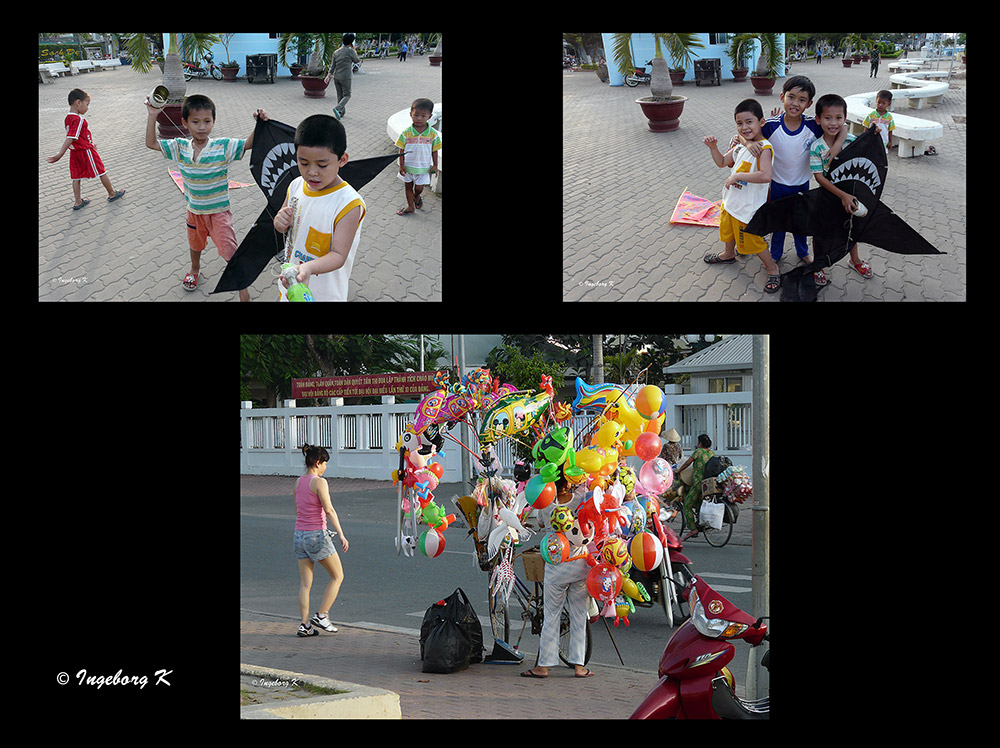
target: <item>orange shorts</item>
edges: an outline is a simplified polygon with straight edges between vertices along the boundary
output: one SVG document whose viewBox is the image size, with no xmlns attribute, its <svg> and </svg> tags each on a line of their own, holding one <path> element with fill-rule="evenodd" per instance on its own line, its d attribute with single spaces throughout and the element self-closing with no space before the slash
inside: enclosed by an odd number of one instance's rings
<svg viewBox="0 0 1000 748">
<path fill-rule="evenodd" d="M 736 240 L 736 249 L 739 254 L 757 254 L 768 249 L 763 237 L 744 233 L 745 224 L 737 220 L 722 209 L 720 224 L 720 239 L 724 242 Z"/>
<path fill-rule="evenodd" d="M 233 228 L 231 210 L 217 213 L 196 215 L 188 211 L 186 220 L 189 243 L 191 250 L 200 252 L 206 248 L 208 236 L 212 238 L 217 248 L 219 255 L 228 262 L 236 251 L 238 246 Z"/>
</svg>

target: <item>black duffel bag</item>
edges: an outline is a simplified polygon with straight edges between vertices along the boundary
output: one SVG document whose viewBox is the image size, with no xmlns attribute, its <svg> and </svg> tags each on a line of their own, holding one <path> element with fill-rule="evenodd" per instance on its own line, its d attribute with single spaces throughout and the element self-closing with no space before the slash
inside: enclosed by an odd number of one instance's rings
<svg viewBox="0 0 1000 748">
<path fill-rule="evenodd" d="M 464 591 L 459 587 L 452 595 L 433 605 L 426 611 L 421 627 L 420 646 L 423 672 L 448 673 L 467 668 L 470 663 L 481 662 L 483 655 L 483 642 L 482 627 Z"/>
</svg>

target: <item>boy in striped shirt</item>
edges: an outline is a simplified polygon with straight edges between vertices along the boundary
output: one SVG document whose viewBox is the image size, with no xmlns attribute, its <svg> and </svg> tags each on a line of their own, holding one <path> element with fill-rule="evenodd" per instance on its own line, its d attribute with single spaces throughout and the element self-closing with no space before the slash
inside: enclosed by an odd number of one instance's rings
<svg viewBox="0 0 1000 748">
<path fill-rule="evenodd" d="M 252 148 L 253 132 L 245 139 L 208 138 L 215 124 L 216 109 L 211 99 L 202 95 L 192 95 L 185 98 L 182 109 L 181 122 L 191 134 L 192 138 L 157 139 L 155 135 L 155 120 L 159 111 L 146 102 L 147 111 L 146 146 L 163 154 L 166 159 L 177 162 L 184 187 L 184 195 L 187 202 L 187 229 L 192 267 L 183 280 L 183 287 L 190 292 L 197 288 L 201 253 L 207 245 L 207 238 L 211 236 L 221 257 L 228 262 L 236 251 L 238 244 L 233 230 L 228 191 L 228 164 L 243 157 L 244 153 Z M 259 116 L 267 121 L 268 115 L 262 108 L 253 113 L 255 119 Z M 248 290 L 242 289 L 239 293 L 241 301 L 249 301 Z"/>
<path fill-rule="evenodd" d="M 421 192 L 424 186 L 430 184 L 430 174 L 437 172 L 437 151 L 441 149 L 441 137 L 439 132 L 426 123 L 432 117 L 434 104 L 430 99 L 420 98 L 411 103 L 410 115 L 413 125 L 401 132 L 395 144 L 400 149 L 399 172 L 398 178 L 404 182 L 407 205 L 396 212 L 400 216 L 412 214 L 416 208 L 422 208 Z"/>
</svg>

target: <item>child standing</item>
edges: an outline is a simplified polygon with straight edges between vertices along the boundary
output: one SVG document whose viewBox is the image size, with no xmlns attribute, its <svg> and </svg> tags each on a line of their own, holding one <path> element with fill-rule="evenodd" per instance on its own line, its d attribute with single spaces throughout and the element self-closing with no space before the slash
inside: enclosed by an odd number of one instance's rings
<svg viewBox="0 0 1000 748">
<path fill-rule="evenodd" d="M 407 206 L 396 211 L 398 216 L 407 215 L 422 207 L 421 194 L 424 186 L 430 184 L 430 174 L 437 172 L 437 152 L 442 147 L 440 133 L 426 123 L 433 114 L 433 103 L 430 99 L 420 98 L 411 104 L 410 114 L 413 125 L 402 131 L 395 145 L 401 149 L 400 156 L 399 179 L 404 181 Z"/>
<path fill-rule="evenodd" d="M 79 210 L 88 204 L 89 200 L 81 199 L 81 180 L 99 178 L 108 193 L 108 202 L 115 201 L 125 194 L 125 190 L 115 191 L 93 143 L 88 124 L 83 115 L 88 111 L 91 98 L 86 92 L 80 89 L 73 89 L 68 96 L 70 112 L 65 119 L 66 138 L 58 154 L 46 160 L 50 163 L 56 163 L 69 148 L 70 152 L 70 170 L 74 196 L 73 210 Z"/>
<path fill-rule="evenodd" d="M 207 245 L 208 236 L 212 238 L 221 257 L 228 263 L 238 247 L 232 225 L 232 217 L 228 195 L 228 164 L 243 157 L 245 151 L 252 148 L 253 132 L 245 139 L 209 138 L 216 121 L 216 108 L 211 99 L 201 94 L 185 97 L 182 108 L 181 122 L 193 137 L 163 140 L 156 138 L 155 122 L 160 110 L 153 108 L 147 98 L 146 105 L 148 115 L 145 143 L 148 148 L 162 153 L 166 159 L 176 161 L 181 174 L 188 211 L 186 223 L 190 250 L 191 268 L 181 282 L 186 291 L 193 291 L 197 288 L 201 254 Z M 239 290 L 240 301 L 249 301 L 248 290 Z M 267 113 L 260 108 L 253 116 L 268 119 Z"/>
<path fill-rule="evenodd" d="M 716 137 L 710 136 L 703 139 L 711 152 L 712 157 L 718 167 L 730 166 L 733 170 L 725 183 L 720 228 L 720 239 L 726 244 L 722 254 L 710 253 L 703 258 L 705 262 L 711 264 L 726 264 L 735 262 L 736 254 L 758 254 L 768 274 L 764 291 L 774 294 L 780 287 L 780 276 L 776 263 L 767 251 L 767 246 L 762 237 L 744 233 L 744 229 L 758 208 L 767 201 L 768 188 L 772 178 L 772 145 L 760 134 L 764 119 L 760 104 L 755 99 L 745 99 L 735 108 L 735 120 L 738 131 L 748 143 L 752 142 L 760 146 L 759 156 L 754 156 L 745 145 L 737 144 L 724 155 L 718 150 Z"/>
<path fill-rule="evenodd" d="M 300 176 L 290 183 L 286 198 L 273 223 L 276 230 L 282 233 L 291 232 L 286 243 L 291 246 L 291 263 L 298 264 L 297 282 L 308 285 L 315 301 L 347 301 L 349 281 L 361 234 L 361 226 L 368 208 L 359 193 L 338 175 L 339 169 L 349 162 L 344 126 L 333 116 L 318 114 L 305 118 L 296 129 L 294 141 Z M 283 277 L 279 279 L 280 300 L 287 301 L 285 281 Z"/>
<path fill-rule="evenodd" d="M 888 154 L 892 147 L 892 132 L 894 128 L 894 123 L 892 115 L 888 110 L 892 101 L 892 93 L 888 90 L 882 90 L 877 93 L 876 104 L 876 110 L 867 115 L 862 125 L 866 131 L 873 123 L 877 126 Z"/>
<path fill-rule="evenodd" d="M 811 147 L 809 157 L 811 171 L 820 185 L 840 199 L 845 210 L 849 214 L 853 212 L 854 197 L 836 187 L 825 175 L 836 153 L 832 148 L 835 143 L 848 143 L 854 140 L 855 136 L 847 134 L 846 119 L 847 104 L 843 98 L 835 94 L 825 94 L 816 103 L 816 117 L 822 128 L 824 134 Z M 849 251 L 851 266 L 866 280 L 874 275 L 869 263 L 860 260 L 856 242 Z"/>
</svg>

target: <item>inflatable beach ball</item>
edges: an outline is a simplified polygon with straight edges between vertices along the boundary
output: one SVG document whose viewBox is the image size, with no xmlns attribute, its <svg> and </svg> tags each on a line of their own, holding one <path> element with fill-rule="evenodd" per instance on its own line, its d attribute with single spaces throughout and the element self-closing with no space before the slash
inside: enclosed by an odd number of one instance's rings
<svg viewBox="0 0 1000 748">
<path fill-rule="evenodd" d="M 649 420 L 656 418 L 665 413 L 666 407 L 666 399 L 661 389 L 654 385 L 646 385 L 636 395 L 634 400 L 635 408 L 644 419 Z"/>
<path fill-rule="evenodd" d="M 418 548 L 423 555 L 433 558 L 439 556 L 443 551 L 445 547 L 445 540 L 443 535 L 437 530 L 431 528 L 420 535 L 417 544 Z"/>
<path fill-rule="evenodd" d="M 648 532 L 642 532 L 635 535 L 629 546 L 629 551 L 634 565 L 642 571 L 647 572 L 654 570 L 661 564 L 663 549 L 662 545 L 656 536 Z"/>
<path fill-rule="evenodd" d="M 568 559 L 570 548 L 569 543 L 565 535 L 560 532 L 553 532 L 544 536 L 540 544 L 540 551 L 544 561 L 550 564 L 558 564 Z"/>
</svg>

